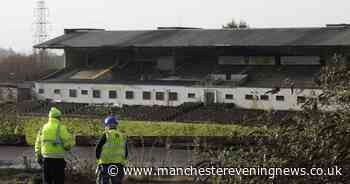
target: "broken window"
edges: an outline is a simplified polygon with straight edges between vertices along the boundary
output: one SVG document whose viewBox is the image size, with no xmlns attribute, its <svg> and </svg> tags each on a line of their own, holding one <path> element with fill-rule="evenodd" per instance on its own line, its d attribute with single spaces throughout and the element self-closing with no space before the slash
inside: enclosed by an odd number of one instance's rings
<svg viewBox="0 0 350 184">
<path fill-rule="evenodd" d="M 177 101 L 178 99 L 178 94 L 175 92 L 170 92 L 169 95 L 169 100 L 172 101 Z"/>
<path fill-rule="evenodd" d="M 73 89 L 70 89 L 69 92 L 69 97 L 75 98 L 76 96 L 77 98 L 77 90 Z"/>
<path fill-rule="evenodd" d="M 59 89 L 55 89 L 54 92 L 54 94 L 60 94 L 61 92 L 61 90 Z"/>
<path fill-rule="evenodd" d="M 81 94 L 84 95 L 88 95 L 88 90 L 81 90 Z"/>
<path fill-rule="evenodd" d="M 112 99 L 116 99 L 117 97 L 117 91 L 112 90 L 110 91 L 109 92 L 109 98 Z"/>
<path fill-rule="evenodd" d="M 39 94 L 44 94 L 44 89 L 40 88 L 38 91 Z"/>
<path fill-rule="evenodd" d="M 156 100 L 161 101 L 165 100 L 164 99 L 164 92 L 156 92 Z"/>
<path fill-rule="evenodd" d="M 264 101 L 268 101 L 269 100 L 269 96 L 267 95 L 261 95 L 260 98 L 260 100 Z"/>
<path fill-rule="evenodd" d="M 284 101 L 285 99 L 285 97 L 283 96 L 276 96 L 276 101 Z"/>
<path fill-rule="evenodd" d="M 234 95 L 232 94 L 226 94 L 225 97 L 225 99 L 229 100 L 233 100 L 234 99 Z"/>
<path fill-rule="evenodd" d="M 151 100 L 151 92 L 143 92 L 143 100 Z"/>
<path fill-rule="evenodd" d="M 297 103 L 305 103 L 306 101 L 306 97 L 302 96 L 298 96 L 297 99 Z"/>
<path fill-rule="evenodd" d="M 245 95 L 245 99 L 248 100 L 254 100 L 254 96 L 252 95 Z"/>
<path fill-rule="evenodd" d="M 195 98 L 196 97 L 195 93 L 188 93 L 188 98 Z"/>
<path fill-rule="evenodd" d="M 134 92 L 132 91 L 126 91 L 125 95 L 126 99 L 130 99 L 128 100 L 134 99 Z"/>
<path fill-rule="evenodd" d="M 101 91 L 99 90 L 93 90 L 93 98 L 101 98 Z"/>
</svg>

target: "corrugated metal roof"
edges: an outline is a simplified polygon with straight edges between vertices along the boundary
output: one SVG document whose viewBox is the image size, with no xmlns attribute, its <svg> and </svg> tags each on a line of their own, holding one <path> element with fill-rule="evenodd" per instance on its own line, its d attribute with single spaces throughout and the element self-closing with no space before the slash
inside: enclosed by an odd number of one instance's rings
<svg viewBox="0 0 350 184">
<path fill-rule="evenodd" d="M 350 46 L 350 27 L 324 27 L 322 28 L 282 28 L 260 29 L 230 30 L 221 29 L 219 30 L 199 29 L 187 30 L 160 30 L 138 31 L 103 31 L 81 32 L 66 34 L 41 44 L 34 46 L 37 48 L 62 48 L 73 47 L 77 48 L 82 47 L 86 48 L 91 47 L 179 47 L 192 47 L 223 46 Z"/>
</svg>

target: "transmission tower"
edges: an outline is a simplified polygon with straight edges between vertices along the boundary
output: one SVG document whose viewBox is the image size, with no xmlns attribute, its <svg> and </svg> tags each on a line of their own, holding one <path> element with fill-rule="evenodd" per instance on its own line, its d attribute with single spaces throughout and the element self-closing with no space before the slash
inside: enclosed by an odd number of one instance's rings
<svg viewBox="0 0 350 184">
<path fill-rule="evenodd" d="M 48 40 L 49 36 L 48 29 L 49 23 L 48 18 L 49 14 L 49 10 L 47 6 L 46 7 L 46 3 L 44 0 L 40 0 L 35 3 L 37 3 L 36 7 L 34 11 L 35 20 L 34 24 L 35 24 L 34 43 L 34 44 L 38 44 Z"/>
<path fill-rule="evenodd" d="M 35 28 L 34 33 L 34 37 L 33 39 L 34 45 L 42 43 L 48 40 L 49 36 L 49 23 L 48 19 L 49 15 L 49 10 L 44 0 L 39 0 L 36 2 L 36 6 L 34 10 L 34 22 Z M 45 62 L 47 62 L 48 55 L 47 51 L 38 49 L 34 49 L 33 52 L 34 58 L 39 68 L 40 69 L 44 69 L 46 65 L 45 66 Z"/>
</svg>

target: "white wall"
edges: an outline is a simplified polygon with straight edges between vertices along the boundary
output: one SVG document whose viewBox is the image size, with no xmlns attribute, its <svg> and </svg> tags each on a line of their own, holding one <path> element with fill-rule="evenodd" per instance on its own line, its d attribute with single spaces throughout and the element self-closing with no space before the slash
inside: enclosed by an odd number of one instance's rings
<svg viewBox="0 0 350 184">
<path fill-rule="evenodd" d="M 216 103 L 234 103 L 240 107 L 250 109 L 264 109 L 268 110 L 272 109 L 279 110 L 299 110 L 301 105 L 297 103 L 297 96 L 315 97 L 322 92 L 320 90 L 304 89 L 306 90 L 296 89 L 292 95 L 290 88 L 283 89 L 277 94 L 268 94 L 270 100 L 266 101 L 260 100 L 260 95 L 263 95 L 272 88 L 249 88 L 245 87 L 225 88 L 210 88 L 198 87 L 176 86 L 161 86 L 139 85 L 100 84 L 80 84 L 58 83 L 36 83 L 35 88 L 38 99 L 51 99 L 56 101 L 82 103 L 112 103 L 118 105 L 153 105 L 176 106 L 180 105 L 186 102 L 204 102 L 205 91 L 216 92 Z M 178 92 L 178 101 L 168 101 L 168 92 Z M 155 92 L 165 92 L 165 101 L 159 101 L 155 99 Z M 116 90 L 118 95 L 117 99 L 109 99 L 108 94 L 108 90 Z M 125 91 L 134 91 L 134 99 L 128 101 L 125 97 Z M 151 100 L 143 100 L 142 95 L 143 90 L 151 92 Z M 96 89 L 101 91 L 101 98 L 93 98 L 91 92 Z M 75 98 L 69 97 L 69 89 L 77 89 L 77 97 Z M 250 100 L 244 99 L 247 94 L 253 95 L 258 97 L 258 99 Z M 225 94 L 234 94 L 234 100 L 225 99 Z M 276 95 L 284 96 L 285 100 L 283 101 L 276 101 Z M 80 90 L 89 90 L 89 95 L 82 95 Z M 54 94 L 54 89 L 61 89 L 61 95 Z M 188 93 L 194 93 L 196 98 L 188 98 Z M 44 89 L 44 94 L 38 94 L 39 88 Z"/>
</svg>

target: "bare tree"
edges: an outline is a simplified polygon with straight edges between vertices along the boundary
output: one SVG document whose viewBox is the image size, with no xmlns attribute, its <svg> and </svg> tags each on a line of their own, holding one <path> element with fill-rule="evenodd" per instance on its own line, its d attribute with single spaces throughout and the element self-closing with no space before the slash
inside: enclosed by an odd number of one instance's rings
<svg viewBox="0 0 350 184">
<path fill-rule="evenodd" d="M 246 21 L 242 20 L 238 23 L 233 19 L 232 21 L 222 26 L 223 29 L 248 29 L 249 27 L 249 26 Z"/>
</svg>

